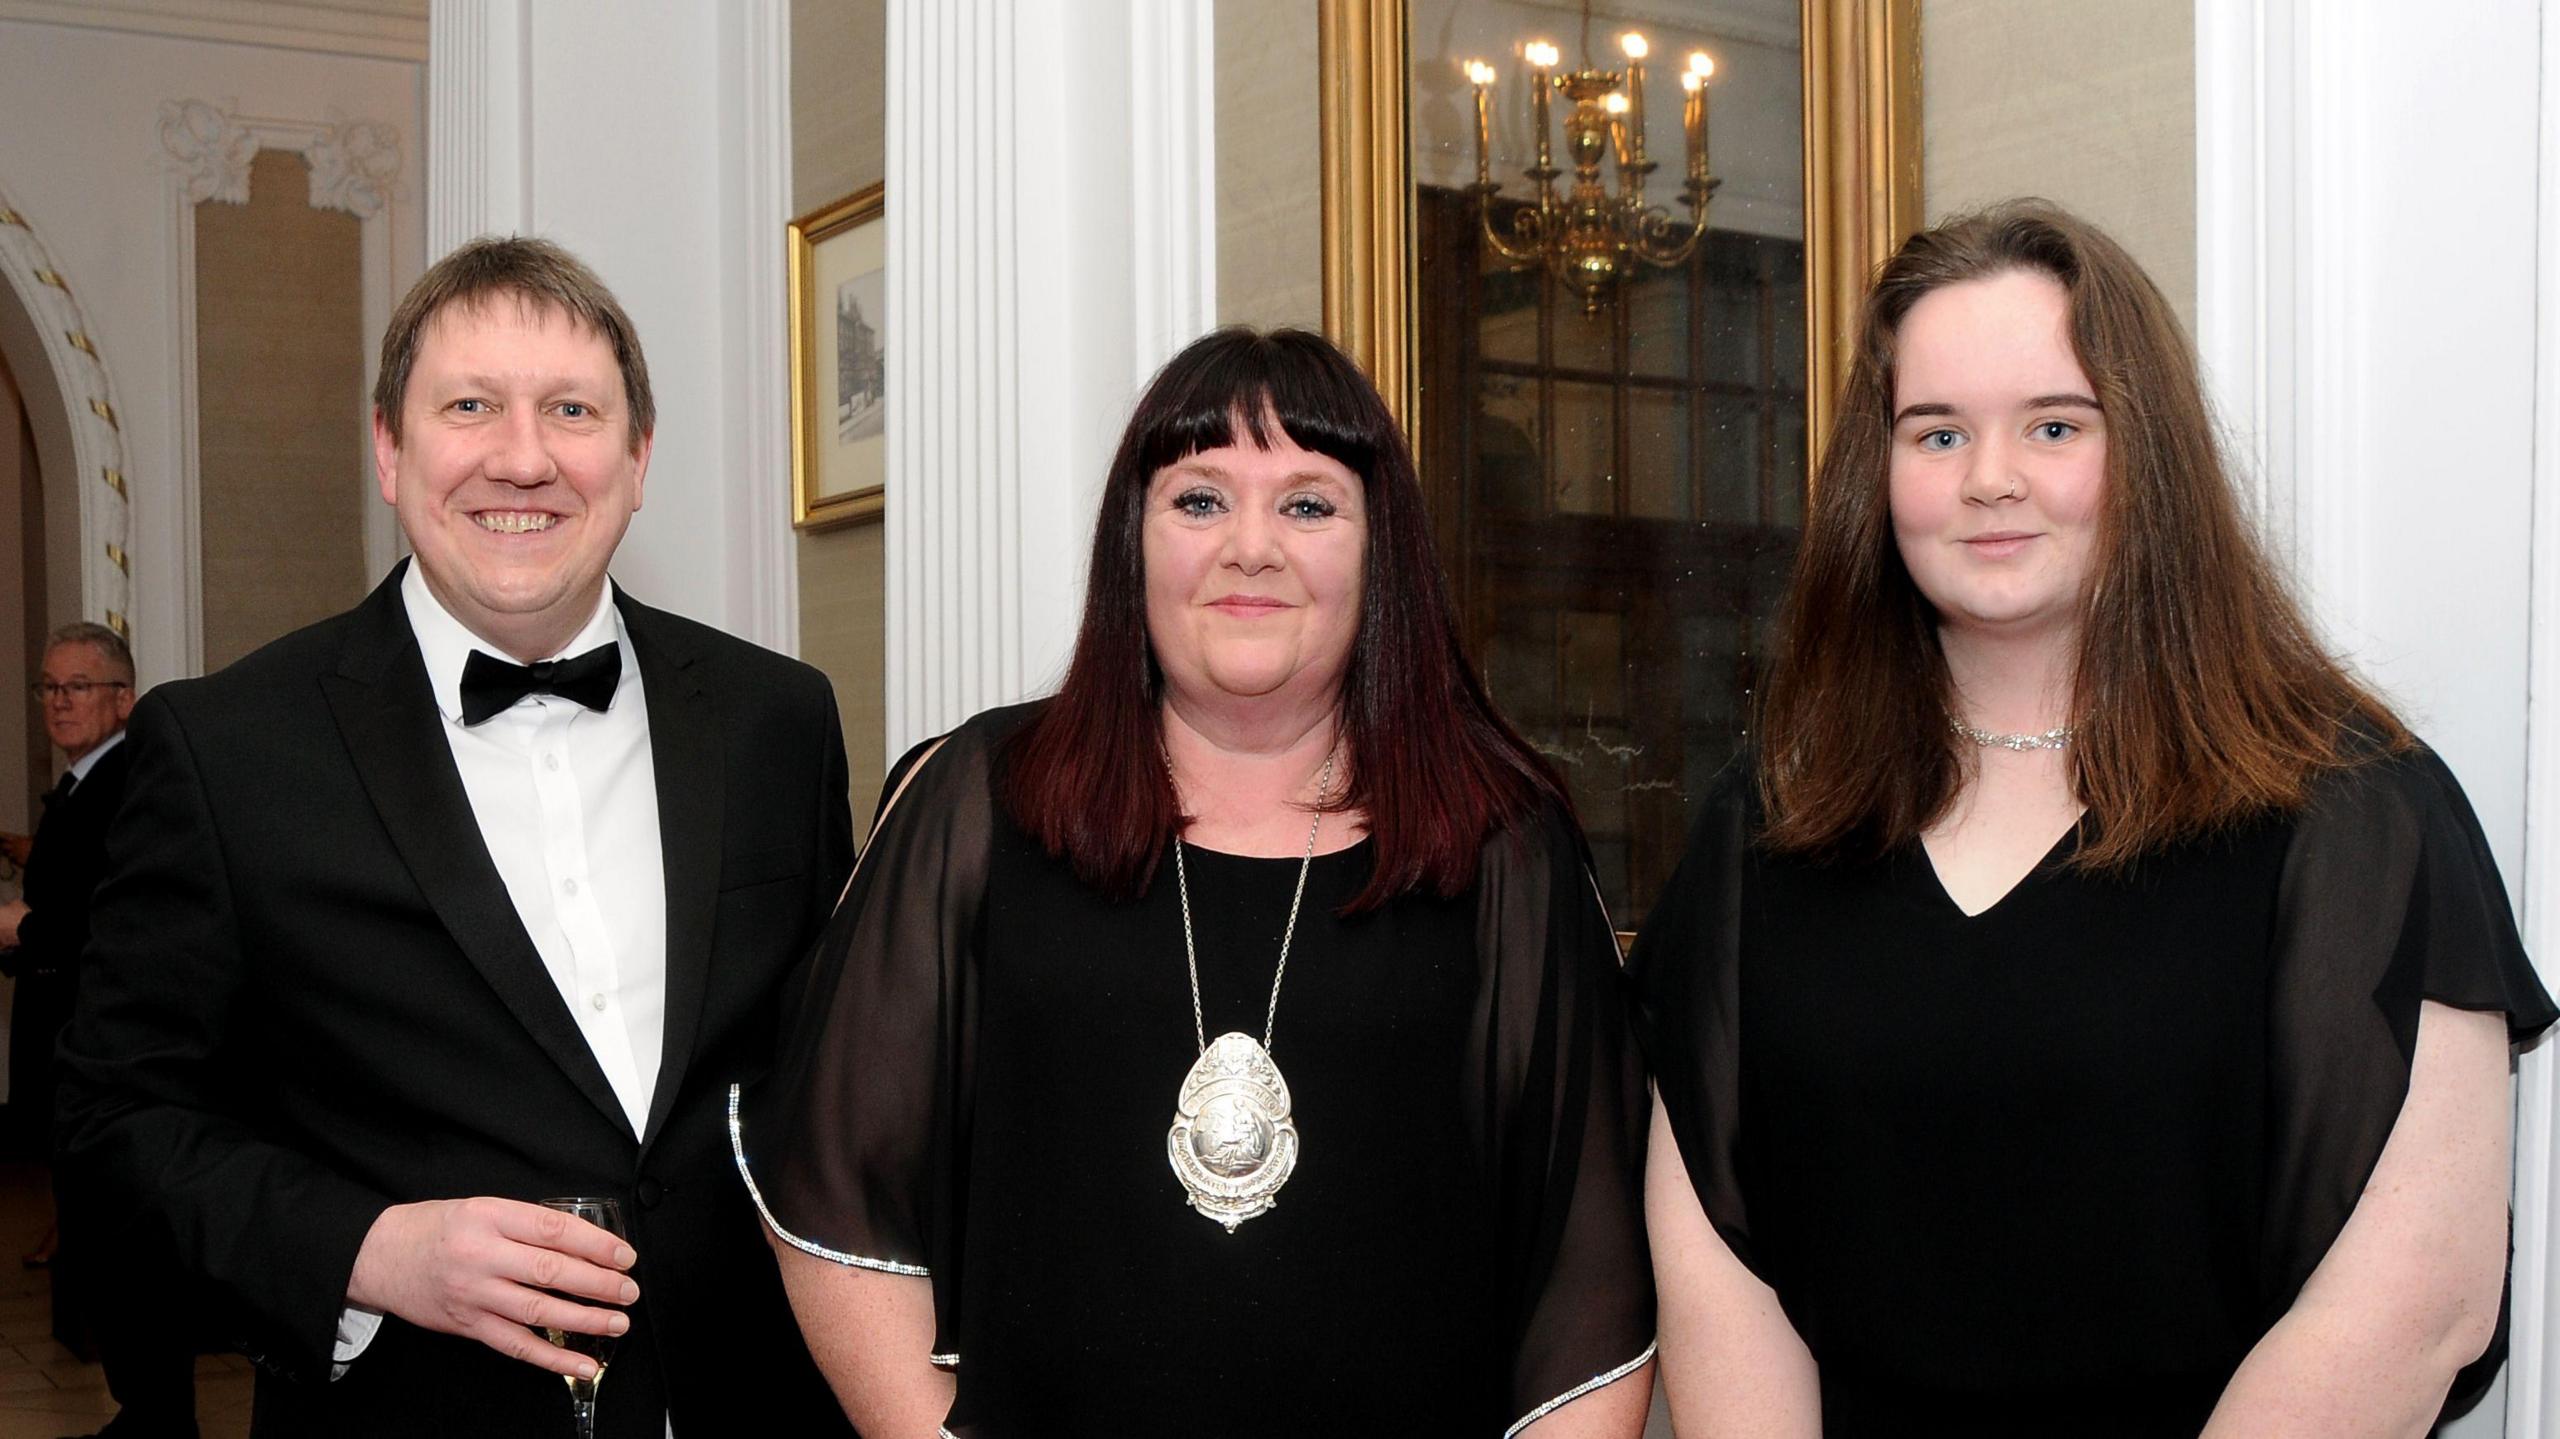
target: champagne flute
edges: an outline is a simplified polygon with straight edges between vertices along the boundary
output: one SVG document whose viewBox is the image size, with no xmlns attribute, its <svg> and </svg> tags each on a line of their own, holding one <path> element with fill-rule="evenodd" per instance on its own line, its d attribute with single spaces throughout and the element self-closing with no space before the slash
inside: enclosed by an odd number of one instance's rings
<svg viewBox="0 0 2560 1439">
<path fill-rule="evenodd" d="M 550 1343 L 594 1360 L 597 1373 L 591 1378 L 563 1375 L 569 1387 L 578 1439 L 595 1439 L 595 1396 L 616 1347 L 617 1337 L 544 1327 L 541 1331 Z M 627 1238 L 618 1201 L 610 1197 L 577 1196 L 541 1199 L 542 1207 L 570 1214 L 621 1238 Z"/>
</svg>

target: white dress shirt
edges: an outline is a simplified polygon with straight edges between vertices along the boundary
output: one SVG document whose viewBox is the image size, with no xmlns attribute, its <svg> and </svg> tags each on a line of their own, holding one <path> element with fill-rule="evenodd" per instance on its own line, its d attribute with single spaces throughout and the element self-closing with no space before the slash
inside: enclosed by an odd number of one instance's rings
<svg viewBox="0 0 2560 1439">
<path fill-rule="evenodd" d="M 595 614 L 555 658 L 575 656 L 607 643 L 620 645 L 623 667 L 611 704 L 601 713 L 553 695 L 530 695 L 474 727 L 462 722 L 461 679 L 474 648 L 511 663 L 515 659 L 480 639 L 441 607 L 413 561 L 402 583 L 402 596 L 457 769 L 484 842 L 534 947 L 610 1084 L 636 1137 L 644 1126 L 661 1063 L 665 1015 L 665 883 L 657 798 L 642 675 L 608 583 Z M 369 1344 L 380 1323 L 380 1314 L 352 1306 L 341 1312 L 335 1355 L 339 1372 Z"/>
<path fill-rule="evenodd" d="M 104 756 L 123 742 L 125 738 L 125 731 L 121 728 L 66 767 L 66 771 L 72 778 L 74 788 L 85 779 Z"/>
<path fill-rule="evenodd" d="M 474 727 L 462 724 L 461 677 L 474 648 L 513 663 L 442 609 L 413 563 L 401 586 L 447 739 L 484 841 L 528 934 L 628 1116 L 635 1138 L 645 1121 L 660 1064 L 664 1027 L 666 906 L 658 807 L 642 676 L 608 584 L 596 612 L 555 659 L 618 643 L 623 666 L 611 706 L 600 713 L 554 695 L 532 695 Z"/>
</svg>

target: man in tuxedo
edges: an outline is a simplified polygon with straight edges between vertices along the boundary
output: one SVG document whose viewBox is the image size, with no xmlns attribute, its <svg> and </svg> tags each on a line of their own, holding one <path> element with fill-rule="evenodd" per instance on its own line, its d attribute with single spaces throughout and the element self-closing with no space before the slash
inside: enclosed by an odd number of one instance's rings
<svg viewBox="0 0 2560 1439">
<path fill-rule="evenodd" d="M 104 873 L 106 828 L 121 799 L 129 756 L 122 752 L 123 732 L 132 706 L 135 674 L 125 642 L 111 628 L 86 622 L 64 626 L 49 637 L 34 687 L 48 739 L 64 754 L 67 768 L 44 798 L 36 834 L 21 861 L 26 867 L 25 897 L 0 906 L 0 963 L 16 981 L 10 1021 L 9 1107 L 33 1154 L 45 1154 L 51 1130 L 52 1058 L 55 1041 L 69 1016 L 72 978 L 88 934 L 91 897 Z"/>
<path fill-rule="evenodd" d="M 439 261 L 392 316 L 374 398 L 376 476 L 415 554 L 354 610 L 288 636 L 207 679 L 160 685 L 133 710 L 130 796 L 117 825 L 61 1079 L 65 1160 L 93 1178 L 135 1240 L 169 1244 L 210 1287 L 259 1365 L 254 1435 L 569 1436 L 568 1377 L 596 1368 L 541 1332 L 618 1336 L 596 1411 L 610 1437 L 719 1434 L 848 1432 L 795 1331 L 749 1197 L 732 1169 L 726 1093 L 768 1065 L 790 980 L 846 879 L 852 848 L 840 730 L 827 684 L 815 670 L 641 604 L 607 580 L 606 567 L 643 493 L 655 416 L 640 344 L 624 311 L 585 265 L 540 240 L 482 239 Z M 628 1241 L 535 1202 L 575 1194 L 618 1200 Z"/>
<path fill-rule="evenodd" d="M 78 966 L 89 935 L 92 900 L 106 869 L 106 833 L 122 801 L 132 756 L 123 741 L 137 678 L 129 647 L 114 629 L 79 621 L 50 635 L 35 686 L 48 738 L 64 755 L 68 766 L 47 796 L 27 861 L 25 898 L 0 909 L 0 966 L 16 980 L 10 1022 L 9 1105 L 38 1155 L 47 1153 L 53 1129 L 54 1049 L 70 1016 Z M 56 1333 L 89 1332 L 119 1412 L 102 1433 L 115 1439 L 195 1439 L 194 1348 L 181 1295 L 164 1288 L 157 1303 L 140 1306 L 113 1302 L 133 1274 L 116 1263 L 124 1256 L 79 1231 L 79 1195 L 61 1188 L 57 1205 L 75 1225 L 71 1244 L 53 1259 Z"/>
</svg>

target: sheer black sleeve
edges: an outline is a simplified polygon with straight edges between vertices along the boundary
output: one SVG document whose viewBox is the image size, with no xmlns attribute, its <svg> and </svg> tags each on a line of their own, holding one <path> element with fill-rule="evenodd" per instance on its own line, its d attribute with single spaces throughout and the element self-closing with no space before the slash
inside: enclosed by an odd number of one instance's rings
<svg viewBox="0 0 2560 1439">
<path fill-rule="evenodd" d="M 2521 946 L 2504 889 L 2480 827 L 2458 784 L 2438 757 L 2424 747 L 2343 772 L 2325 782 L 2299 820 L 2281 883 L 2271 977 L 2268 1192 L 2262 1244 L 2262 1281 L 2269 1322 L 2283 1313 L 2341 1232 L 2381 1154 L 2406 1095 L 2422 1000 L 2504 1014 L 2513 1040 L 2526 1041 L 2554 1022 L 2555 1008 Z M 2452 1402 L 2457 1410 L 2486 1385 L 2506 1349 L 2504 1314 L 2489 1351 L 2455 1383 Z"/>
<path fill-rule="evenodd" d="M 732 1135 L 737 1164 L 767 1223 L 780 1238 L 811 1255 L 866 1269 L 932 1278 L 943 1356 L 956 1319 L 962 1118 L 966 1116 L 976 939 L 994 821 L 988 725 L 975 721 L 901 759 L 884 790 L 883 813 L 812 959 L 805 989 L 788 1014 L 776 1069 L 751 1095 L 732 1095 Z"/>
<path fill-rule="evenodd" d="M 1489 1093 L 1478 1109 L 1488 1127 L 1503 1192 L 1503 1288 L 1513 1342 L 1510 1371 L 1512 1434 L 1570 1401 L 1638 1370 L 1653 1354 L 1654 1301 L 1642 1213 L 1641 1163 L 1649 1109 L 1642 1069 L 1630 1037 L 1615 937 L 1593 884 L 1579 833 L 1561 812 L 1549 812 L 1532 825 L 1488 843 L 1479 873 L 1478 945 L 1485 960 L 1476 1029 Z"/>
<path fill-rule="evenodd" d="M 1661 1103 L 1704 1213 L 1736 1258 L 1759 1273 L 1736 1158 L 1740 1122 L 1740 949 L 1752 828 L 1752 768 L 1747 754 L 1728 765 L 1710 788 L 1692 828 L 1683 859 L 1651 909 L 1628 965 L 1638 998 L 1640 1031 Z"/>
</svg>

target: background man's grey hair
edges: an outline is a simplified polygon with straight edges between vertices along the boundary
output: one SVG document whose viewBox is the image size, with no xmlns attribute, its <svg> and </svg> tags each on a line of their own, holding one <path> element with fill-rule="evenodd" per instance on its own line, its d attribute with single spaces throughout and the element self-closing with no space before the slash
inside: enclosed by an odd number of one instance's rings
<svg viewBox="0 0 2560 1439">
<path fill-rule="evenodd" d="M 116 668 L 121 671 L 121 678 L 130 684 L 135 678 L 136 672 L 130 647 L 124 638 L 111 628 L 94 622 L 79 621 L 66 624 L 54 630 L 47 639 L 46 652 L 68 644 L 85 644 L 93 646 Z"/>
</svg>

